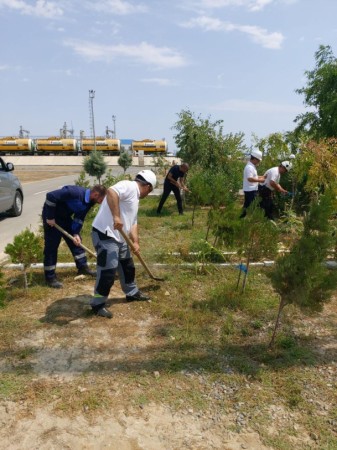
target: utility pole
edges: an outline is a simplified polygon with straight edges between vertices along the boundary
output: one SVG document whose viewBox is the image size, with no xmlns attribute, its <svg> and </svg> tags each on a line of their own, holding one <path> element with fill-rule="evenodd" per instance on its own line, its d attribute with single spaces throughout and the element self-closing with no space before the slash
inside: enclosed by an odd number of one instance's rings
<svg viewBox="0 0 337 450">
<path fill-rule="evenodd" d="M 90 124 L 91 132 L 94 142 L 94 151 L 96 151 L 96 141 L 95 132 L 94 117 L 93 100 L 95 97 L 95 91 L 93 90 L 89 90 L 89 106 Z"/>
<path fill-rule="evenodd" d="M 116 116 L 114 115 L 112 115 L 113 127 L 113 136 L 115 140 L 116 138 Z"/>
</svg>

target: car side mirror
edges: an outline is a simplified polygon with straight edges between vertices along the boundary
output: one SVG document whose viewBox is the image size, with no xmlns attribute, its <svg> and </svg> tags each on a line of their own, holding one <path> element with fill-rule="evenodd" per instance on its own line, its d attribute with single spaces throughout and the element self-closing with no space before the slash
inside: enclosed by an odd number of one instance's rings
<svg viewBox="0 0 337 450">
<path fill-rule="evenodd" d="M 9 171 L 13 171 L 14 169 L 14 164 L 10 162 L 6 163 L 6 170 Z"/>
</svg>

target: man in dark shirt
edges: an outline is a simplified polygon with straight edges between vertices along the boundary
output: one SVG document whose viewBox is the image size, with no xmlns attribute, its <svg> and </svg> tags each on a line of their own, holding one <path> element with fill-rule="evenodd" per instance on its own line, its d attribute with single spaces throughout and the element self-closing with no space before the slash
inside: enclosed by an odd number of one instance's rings
<svg viewBox="0 0 337 450">
<path fill-rule="evenodd" d="M 164 183 L 164 189 L 157 210 L 157 214 L 160 214 L 164 204 L 171 192 L 173 192 L 175 196 L 177 203 L 177 207 L 180 215 L 184 214 L 183 213 L 182 200 L 180 192 L 181 189 L 189 193 L 189 190 L 185 184 L 186 175 L 189 169 L 189 165 L 187 163 L 183 163 L 180 165 L 176 165 L 172 166 L 166 176 Z"/>
<path fill-rule="evenodd" d="M 62 237 L 64 238 L 74 258 L 78 270 L 78 274 L 85 274 L 93 276 L 97 274 L 88 267 L 85 251 L 80 247 L 81 241 L 80 232 L 86 215 L 94 204 L 102 202 L 106 194 L 106 188 L 100 185 L 96 185 L 91 189 L 78 186 L 65 186 L 61 188 L 47 193 L 42 213 L 44 233 L 44 271 L 46 283 L 51 287 L 58 289 L 63 287 L 62 283 L 58 281 L 56 275 L 57 253 Z M 59 230 L 54 227 L 55 223 L 59 225 L 66 231 L 73 236 L 74 241 L 63 235 Z"/>
</svg>

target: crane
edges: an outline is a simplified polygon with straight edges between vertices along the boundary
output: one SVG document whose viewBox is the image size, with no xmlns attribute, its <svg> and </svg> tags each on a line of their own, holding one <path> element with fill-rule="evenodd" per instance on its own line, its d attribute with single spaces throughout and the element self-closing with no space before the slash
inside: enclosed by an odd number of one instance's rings
<svg viewBox="0 0 337 450">
<path fill-rule="evenodd" d="M 29 137 L 30 131 L 26 130 L 24 130 L 22 126 L 20 126 L 19 135 L 20 139 L 21 138 Z"/>
</svg>

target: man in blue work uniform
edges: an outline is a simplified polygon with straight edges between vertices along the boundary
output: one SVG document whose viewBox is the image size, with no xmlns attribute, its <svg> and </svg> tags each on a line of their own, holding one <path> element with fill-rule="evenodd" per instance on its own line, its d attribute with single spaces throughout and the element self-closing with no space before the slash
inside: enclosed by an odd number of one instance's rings
<svg viewBox="0 0 337 450">
<path fill-rule="evenodd" d="M 78 186 L 65 186 L 61 188 L 47 193 L 42 213 L 44 233 L 44 268 L 45 280 L 49 287 L 58 289 L 63 287 L 62 283 L 58 281 L 56 275 L 57 253 L 62 237 L 64 238 L 74 258 L 78 270 L 78 274 L 85 274 L 93 276 L 97 274 L 88 267 L 85 251 L 80 247 L 81 241 L 80 232 L 86 215 L 94 204 L 102 202 L 106 194 L 106 188 L 100 185 L 96 185 L 91 189 Z M 67 232 L 73 236 L 74 241 L 64 235 L 54 227 L 55 223 L 61 227 Z"/>
<path fill-rule="evenodd" d="M 160 200 L 157 210 L 157 214 L 160 214 L 163 206 L 168 197 L 172 191 L 174 194 L 177 202 L 177 206 L 179 214 L 182 215 L 183 213 L 182 200 L 180 192 L 181 189 L 189 193 L 189 189 L 185 185 L 186 175 L 189 169 L 189 165 L 187 163 L 183 163 L 180 165 L 174 165 L 168 172 L 165 179 L 163 193 Z"/>
</svg>

